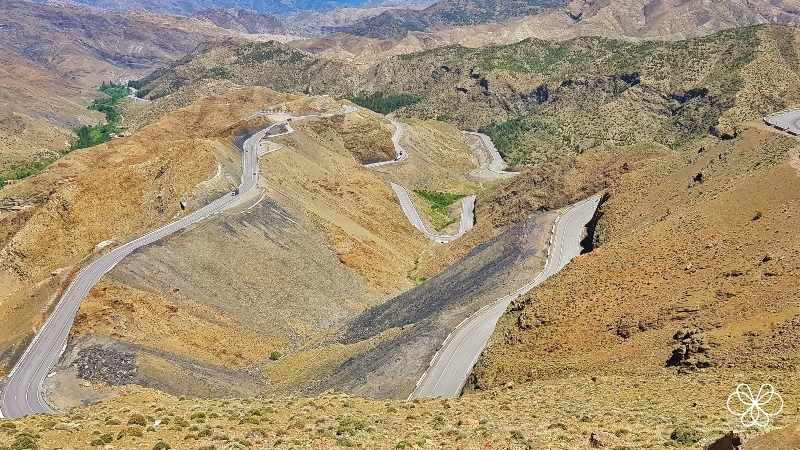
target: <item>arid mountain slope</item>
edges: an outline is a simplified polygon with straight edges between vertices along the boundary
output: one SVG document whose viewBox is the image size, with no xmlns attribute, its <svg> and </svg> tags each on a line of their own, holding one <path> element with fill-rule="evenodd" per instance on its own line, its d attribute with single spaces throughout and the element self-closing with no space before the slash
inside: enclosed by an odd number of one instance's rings
<svg viewBox="0 0 800 450">
<path fill-rule="evenodd" d="M 435 123 L 412 123 L 406 132 L 413 158 L 395 170 L 370 170 L 363 167 L 363 162 L 394 158 L 391 124 L 384 117 L 363 109 L 345 116 L 339 104 L 328 97 L 301 97 L 275 106 L 302 114 L 323 111 L 340 112 L 331 118 L 293 120 L 294 133 L 274 138 L 283 147 L 261 158 L 262 192 L 253 196 L 251 206 L 222 215 L 134 254 L 109 273 L 107 283 L 94 289 L 79 313 L 62 373 L 52 381 L 59 384 L 76 374 L 68 367 L 78 361 L 77 376 L 86 377 L 79 365 L 87 358 L 113 351 L 131 353 L 138 371 L 129 381 L 181 394 L 202 395 L 254 395 L 272 386 L 281 391 L 295 386 L 279 368 L 270 369 L 272 351 L 292 358 L 292 377 L 308 382 L 297 372 L 321 377 L 328 365 L 337 366 L 352 355 L 371 349 L 376 342 L 362 342 L 345 349 L 338 347 L 315 350 L 328 333 L 360 313 L 413 286 L 407 274 L 426 253 L 436 253 L 438 247 L 411 226 L 389 184 L 389 179 L 426 189 L 471 191 L 475 189 L 464 177 L 475 166 L 461 131 Z M 432 135 L 455 143 L 454 148 L 418 141 Z M 123 369 L 100 362 L 109 375 Z M 154 337 L 154 329 L 168 330 Z"/>
<path fill-rule="evenodd" d="M 25 1 L 11 0 L 0 3 L 0 106 L 0 177 L 14 163 L 39 159 L 55 159 L 56 151 L 64 150 L 72 135 L 71 128 L 84 124 L 102 122 L 103 114 L 85 110 L 93 99 L 101 96 L 96 87 L 106 80 L 116 82 L 137 78 L 154 69 L 168 64 L 194 49 L 199 43 L 231 36 L 237 33 L 194 19 L 160 16 L 154 13 L 140 12 L 123 14 L 100 11 L 78 6 L 62 6 L 42 5 Z"/>
<path fill-rule="evenodd" d="M 5 19 L 0 35 L 3 46 L 14 50 L 24 57 L 47 68 L 52 73 L 66 80 L 91 84 L 130 78 L 179 58 L 202 42 L 232 35 L 220 28 L 198 20 L 140 12 L 125 14 L 113 13 L 77 6 L 61 6 L 39 5 L 24 1 L 11 0 L 3 3 L 2 10 Z"/>
<path fill-rule="evenodd" d="M 285 30 L 285 25 L 276 17 L 251 11 L 241 10 L 210 9 L 197 12 L 192 17 L 211 23 L 219 27 L 232 30 L 246 34 L 283 34 Z"/>
<path fill-rule="evenodd" d="M 493 137 L 500 151 L 512 165 L 535 163 L 556 154 L 580 152 L 604 143 L 627 145 L 642 142 L 654 142 L 677 149 L 704 137 L 711 131 L 723 137 L 736 135 L 734 124 L 794 105 L 800 98 L 800 72 L 796 60 L 800 31 L 793 27 L 761 26 L 724 31 L 711 36 L 673 43 L 653 42 L 637 43 L 599 38 L 578 38 L 563 42 L 528 40 L 512 45 L 471 49 L 455 46 L 399 56 L 360 70 L 347 63 L 323 59 L 273 42 L 241 45 L 233 42 L 207 46 L 166 70 L 147 77 L 143 91 L 152 97 L 161 97 L 182 87 L 216 79 L 227 79 L 239 84 L 268 86 L 276 89 L 348 96 L 376 94 L 406 100 L 394 113 L 399 116 L 444 120 L 462 129 L 481 129 Z"/>
<path fill-rule="evenodd" d="M 800 189 L 797 140 L 757 124 L 748 124 L 735 140 L 708 142 L 693 151 L 635 166 L 610 189 L 601 209 L 594 240 L 598 246 L 531 293 L 514 302 L 503 317 L 473 373 L 472 387 L 484 389 L 556 379 L 627 376 L 648 377 L 647 392 L 673 382 L 686 386 L 676 401 L 682 403 L 686 420 L 704 428 L 712 425 L 713 419 L 692 413 L 692 405 L 706 405 L 725 417 L 725 399 L 742 381 L 756 386 L 769 381 L 789 400 L 800 390 L 795 372 L 800 358 L 799 309 L 797 304 L 800 251 L 796 220 Z M 621 408 L 628 399 L 609 397 L 605 409 Z M 797 413 L 792 405 L 779 420 L 786 425 Z M 704 384 L 689 382 L 696 376 L 709 380 Z"/>
<path fill-rule="evenodd" d="M 382 15 L 362 20 L 352 27 L 345 29 L 349 34 L 323 36 L 296 43 L 299 47 L 331 56 L 371 62 L 388 57 L 450 45 L 478 47 L 516 43 L 528 38 L 551 40 L 562 40 L 582 36 L 599 36 L 618 39 L 651 40 L 677 40 L 703 36 L 725 29 L 766 23 L 796 25 L 800 19 L 800 4 L 796 0 L 780 1 L 765 1 L 726 0 L 710 2 L 699 0 L 644 0 L 624 1 L 575 0 L 562 2 L 543 2 L 545 8 L 531 9 L 536 3 L 531 3 L 511 14 L 476 14 L 464 13 L 444 14 L 447 2 L 441 2 L 423 11 L 388 11 Z M 489 22 L 482 25 L 460 26 L 484 22 Z M 499 1 L 492 6 L 505 4 Z"/>
<path fill-rule="evenodd" d="M 238 183 L 241 160 L 232 144 L 234 130 L 227 128 L 242 118 L 266 106 L 286 100 L 288 96 L 263 89 L 239 89 L 223 97 L 214 97 L 170 114 L 162 121 L 146 128 L 132 137 L 73 152 L 55 162 L 39 175 L 23 180 L 0 191 L 0 203 L 18 205 L 18 210 L 0 212 L 0 325 L 4 331 L 0 344 L 4 371 L 32 336 L 34 325 L 41 322 L 72 272 L 80 267 L 86 257 L 103 250 L 99 243 L 114 239 L 126 239 L 152 229 L 196 208 L 212 197 L 228 191 Z"/>
</svg>

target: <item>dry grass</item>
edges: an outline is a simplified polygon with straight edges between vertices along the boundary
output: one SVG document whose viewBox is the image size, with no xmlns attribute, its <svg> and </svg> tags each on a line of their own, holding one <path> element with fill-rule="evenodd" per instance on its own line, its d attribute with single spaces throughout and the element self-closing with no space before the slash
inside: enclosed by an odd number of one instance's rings
<svg viewBox="0 0 800 450">
<path fill-rule="evenodd" d="M 611 186 L 596 238 L 602 245 L 592 253 L 578 258 L 570 267 L 512 305 L 500 323 L 476 369 L 476 385 L 485 389 L 501 386 L 510 381 L 518 383 L 592 376 L 651 376 L 654 380 L 640 395 L 669 388 L 668 383 L 686 386 L 684 397 L 700 404 L 718 405 L 723 390 L 733 391 L 738 382 L 758 384 L 771 381 L 788 399 L 786 415 L 796 414 L 795 396 L 799 386 L 793 373 L 800 362 L 797 299 L 800 246 L 797 230 L 800 178 L 789 164 L 790 152 L 798 145 L 794 139 L 754 126 L 744 127 L 740 139 L 706 144 L 702 150 L 649 161 Z M 714 380 L 715 387 L 686 385 L 691 375 L 671 376 L 677 369 L 663 367 L 680 343 L 673 335 L 680 330 L 692 330 L 703 350 L 694 349 L 683 370 L 699 370 L 701 379 Z M 652 414 L 660 414 L 662 406 L 652 406 Z"/>
<path fill-rule="evenodd" d="M 354 446 L 370 448 L 398 448 L 409 447 L 456 449 L 490 448 L 577 449 L 590 448 L 589 440 L 592 433 L 608 448 L 653 448 L 679 446 L 669 435 L 678 427 L 689 427 L 702 443 L 710 442 L 735 426 L 733 417 L 725 410 L 724 401 L 730 387 L 716 374 L 697 374 L 682 378 L 665 373 L 602 377 L 593 381 L 586 377 L 534 382 L 527 385 L 449 400 L 427 399 L 411 402 L 394 401 L 384 402 L 333 393 L 312 397 L 282 397 L 218 400 L 180 399 L 137 387 L 116 388 L 119 397 L 63 414 L 0 422 L 0 446 L 12 444 L 27 429 L 38 435 L 39 448 L 79 449 L 108 433 L 113 437 L 111 445 L 151 449 L 161 440 L 175 448 L 241 448 L 329 448 L 337 446 Z M 775 418 L 770 430 L 790 423 L 795 413 L 790 411 Z M 127 424 L 138 414 L 144 415 L 146 426 Z M 696 396 L 704 391 L 702 400 Z"/>
</svg>

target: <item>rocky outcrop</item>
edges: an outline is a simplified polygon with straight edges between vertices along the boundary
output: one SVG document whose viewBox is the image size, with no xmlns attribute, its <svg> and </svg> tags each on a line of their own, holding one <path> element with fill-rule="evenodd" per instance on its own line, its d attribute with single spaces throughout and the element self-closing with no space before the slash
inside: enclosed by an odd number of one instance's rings
<svg viewBox="0 0 800 450">
<path fill-rule="evenodd" d="M 714 366 L 708 357 L 708 353 L 711 349 L 711 345 L 697 335 L 701 332 L 696 329 L 692 330 L 680 330 L 673 335 L 673 340 L 679 342 L 678 346 L 674 348 L 670 357 L 666 362 L 666 367 L 678 367 L 678 373 L 687 373 Z"/>
<path fill-rule="evenodd" d="M 78 373 L 78 377 L 93 382 L 102 382 L 109 385 L 121 385 L 132 384 L 136 381 L 137 370 L 134 354 L 130 353 L 121 352 L 111 349 L 105 349 L 98 345 L 93 346 L 82 350 L 78 353 L 78 358 L 73 362 L 72 366 L 76 368 Z"/>
</svg>

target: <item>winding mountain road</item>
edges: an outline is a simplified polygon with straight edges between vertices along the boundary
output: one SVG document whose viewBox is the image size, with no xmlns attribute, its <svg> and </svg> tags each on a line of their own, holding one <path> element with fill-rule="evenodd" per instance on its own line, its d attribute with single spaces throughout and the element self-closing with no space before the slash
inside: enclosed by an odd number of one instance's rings
<svg viewBox="0 0 800 450">
<path fill-rule="evenodd" d="M 226 194 L 200 209 L 186 216 L 116 248 L 90 264 L 81 271 L 67 289 L 43 327 L 39 331 L 8 376 L 0 398 L 0 417 L 16 418 L 31 414 L 56 412 L 43 397 L 43 382 L 66 349 L 68 335 L 81 302 L 100 278 L 133 251 L 216 214 L 237 206 L 246 200 L 243 195 L 256 188 L 258 180 L 258 157 L 271 150 L 259 146 L 259 142 L 275 127 L 286 126 L 285 135 L 293 131 L 286 120 L 271 125 L 249 137 L 243 144 L 243 173 L 238 195 Z M 310 117 L 329 117 L 334 114 L 320 114 L 299 117 L 294 120 Z M 345 107 L 345 113 L 352 111 Z"/>
<path fill-rule="evenodd" d="M 464 134 L 479 137 L 484 147 L 489 154 L 491 161 L 488 168 L 490 172 L 500 175 L 517 175 L 519 172 L 510 172 L 503 170 L 506 165 L 499 152 L 496 148 L 489 136 L 477 132 L 463 131 Z"/>
<path fill-rule="evenodd" d="M 448 243 L 460 237 L 474 226 L 474 209 L 476 197 L 475 195 L 467 197 L 462 200 L 462 211 L 460 221 L 460 228 L 458 233 L 454 235 L 441 235 L 429 232 L 420 217 L 408 193 L 405 188 L 395 183 L 391 182 L 390 183 L 398 198 L 402 209 L 411 224 L 431 240 L 441 243 Z M 363 165 L 367 168 L 377 168 L 397 163 L 403 161 L 408 158 L 408 152 L 400 145 L 400 141 L 406 129 L 406 124 L 391 120 L 396 129 L 392 139 L 397 156 L 394 160 L 386 161 Z"/>
<path fill-rule="evenodd" d="M 408 154 L 400 144 L 400 140 L 406 129 L 406 124 L 392 120 L 391 121 L 396 129 L 393 135 L 392 140 L 397 157 L 392 160 L 363 165 L 367 168 L 375 168 L 385 166 L 404 161 L 408 158 Z M 355 111 L 356 109 L 350 106 Z"/>
<path fill-rule="evenodd" d="M 404 187 L 392 182 L 391 185 L 398 197 L 402 208 L 412 225 L 426 235 L 430 239 L 442 243 L 448 243 L 460 237 L 474 226 L 474 210 L 476 195 L 465 197 L 462 201 L 462 209 L 459 232 L 454 235 L 441 235 L 432 233 L 427 230 L 416 209 L 408 193 Z"/>
<path fill-rule="evenodd" d="M 473 367 L 492 334 L 498 320 L 506 310 L 512 300 L 526 293 L 559 271 L 581 251 L 580 242 L 585 226 L 592 218 L 599 204 L 601 196 L 597 195 L 569 207 L 560 214 L 553 225 L 548 254 L 544 269 L 529 283 L 518 290 L 486 306 L 459 324 L 443 343 L 441 348 L 434 356 L 427 371 L 422 376 L 413 392 L 409 395 L 409 400 L 420 397 L 455 397 L 459 395 Z"/>
</svg>

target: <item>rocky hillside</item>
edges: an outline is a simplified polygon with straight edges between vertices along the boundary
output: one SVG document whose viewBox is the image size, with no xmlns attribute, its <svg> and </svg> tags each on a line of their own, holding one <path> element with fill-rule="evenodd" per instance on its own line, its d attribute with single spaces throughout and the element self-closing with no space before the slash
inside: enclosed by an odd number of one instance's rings
<svg viewBox="0 0 800 450">
<path fill-rule="evenodd" d="M 325 93 L 382 103 L 402 117 L 434 118 L 452 123 L 462 129 L 480 129 L 491 135 L 511 165 L 533 164 L 556 154 L 581 152 L 607 142 L 623 146 L 646 141 L 681 149 L 712 132 L 721 137 L 735 136 L 735 122 L 754 119 L 799 101 L 797 56 L 800 33 L 794 27 L 762 26 L 724 31 L 708 37 L 673 43 L 636 43 L 598 38 L 578 38 L 563 42 L 528 40 L 512 45 L 471 49 L 455 46 L 399 56 L 367 67 L 356 67 L 344 62 L 323 59 L 274 42 L 241 45 L 231 42 L 205 47 L 167 69 L 145 78 L 143 91 L 151 97 L 161 97 L 181 87 L 210 79 L 226 79 L 244 85 L 263 85 L 283 90 Z"/>
<path fill-rule="evenodd" d="M 604 152 L 581 158 L 564 157 L 519 178 L 506 189 L 469 178 L 477 163 L 463 132 L 437 121 L 410 120 L 403 144 L 414 157 L 394 170 L 365 170 L 361 164 L 392 158 L 391 127 L 384 117 L 363 109 L 356 114 L 293 122 L 294 134 L 277 138 L 283 149 L 261 159 L 264 172 L 261 198 L 254 196 L 252 208 L 219 216 L 133 254 L 110 273 L 81 306 L 64 361 L 51 380 L 54 392 L 65 392 L 60 386 L 75 386 L 78 379 L 147 385 L 173 393 L 209 396 L 252 395 L 265 389 L 319 391 L 330 387 L 368 392 L 352 384 L 381 364 L 390 376 L 374 380 L 368 393 L 397 398 L 425 370 L 421 362 L 435 352 L 443 334 L 460 319 L 500 295 L 512 284 L 521 285 L 542 262 L 550 214 L 538 212 L 565 206 L 606 186 L 622 169 L 622 161 L 635 162 L 649 152 Z M 8 216 L 7 246 L 3 261 L 17 290 L 9 293 L 7 321 L 21 324 L 9 340 L 6 363 L 10 367 L 28 334 L 80 261 L 122 241 L 145 225 L 179 215 L 197 205 L 187 181 L 166 194 L 166 179 L 156 173 L 154 181 L 135 190 L 103 176 L 85 195 L 101 186 L 135 196 L 128 203 L 147 207 L 146 222 L 112 221 L 104 224 L 129 228 L 94 227 L 81 215 L 69 222 L 80 234 L 65 233 L 58 245 L 60 252 L 41 252 L 42 233 L 58 230 L 15 226 L 15 218 L 29 213 L 28 224 L 53 220 L 49 196 L 33 188 L 39 184 L 19 183 L 5 191 L 23 206 L 19 216 Z M 132 154 L 154 139 L 165 149 L 197 143 L 204 149 L 216 149 L 217 171 L 194 188 L 202 192 L 228 184 L 235 164 L 227 141 L 233 112 L 275 106 L 301 114 L 342 109 L 331 97 L 280 96 L 260 88 L 241 88 L 221 82 L 215 89 L 229 90 L 168 114 L 128 138 L 76 153 L 88 157 L 98 151 L 114 155 L 132 145 Z M 478 226 L 465 238 L 449 246 L 434 245 L 412 229 L 399 207 L 388 180 L 416 189 L 463 194 L 492 192 L 478 203 Z M 91 218 L 126 213 L 138 218 L 135 206 L 121 208 L 98 201 Z M 385 356 L 398 347 L 409 356 L 427 355 L 399 370 Z M 88 398 L 55 397 L 50 401 L 68 407 Z M 171 101 L 172 94 L 141 106 L 158 110 Z M 173 152 L 163 155 L 165 171 L 177 170 Z M 61 161 L 37 179 L 58 179 Z M 186 128 L 186 134 L 163 139 L 164 130 Z M 87 181 L 98 171 L 86 160 Z M 113 173 L 128 181 L 125 164 Z M 408 299 L 429 307 L 408 309 Z M 416 286 L 414 290 L 386 305 L 389 299 Z M 594 176 L 570 180 L 585 169 Z M 67 205 L 68 210 L 84 211 L 88 207 Z M 114 237 L 91 252 L 84 251 Z M 32 290 L 36 301 L 25 300 Z M 265 46 L 250 46 L 254 53 Z M 221 104 L 224 111 L 210 113 Z M 364 329 L 364 320 L 375 325 Z"/>
<path fill-rule="evenodd" d="M 253 196 L 250 207 L 222 215 L 134 254 L 109 273 L 106 285 L 96 287 L 79 312 L 64 368 L 94 352 L 93 345 L 133 354 L 140 370 L 133 381 L 179 394 L 208 395 L 250 395 L 262 392 L 267 384 L 278 384 L 281 378 L 260 375 L 272 354 L 291 355 L 342 322 L 409 286 L 406 273 L 429 243 L 409 225 L 389 184 L 355 158 L 367 148 L 391 148 L 391 133 L 385 118 L 366 112 L 356 115 L 293 122 L 294 133 L 276 139 L 283 147 L 261 159 L 261 190 Z M 340 105 L 328 98 L 298 98 L 280 105 L 299 112 L 341 111 Z M 353 141 L 358 139 L 364 148 L 358 153 L 350 152 L 359 148 Z M 156 329 L 172 330 L 155 334 Z M 364 155 L 372 160 L 380 155 Z"/>
<path fill-rule="evenodd" d="M 0 217 L 0 326 L 5 331 L 0 339 L 1 371 L 7 371 L 18 354 L 32 337 L 35 327 L 41 324 L 68 280 L 85 261 L 123 240 L 153 229 L 205 203 L 208 199 L 229 191 L 238 183 L 241 160 L 232 144 L 233 138 L 230 125 L 263 106 L 287 100 L 288 96 L 263 89 L 247 89 L 230 92 L 227 98 L 215 97 L 171 114 L 163 120 L 128 138 L 73 152 L 59 159 L 39 174 L 0 190 L 0 202 L 4 207 Z"/>
<path fill-rule="evenodd" d="M 388 39 L 404 38 L 411 31 L 434 31 L 456 27 L 503 21 L 513 17 L 537 15 L 566 4 L 567 0 L 496 0 L 492 1 L 460 0 L 441 0 L 427 8 L 420 10 L 400 9 L 387 11 L 377 16 L 362 20 L 342 30 L 344 33 L 371 38 Z"/>
<path fill-rule="evenodd" d="M 790 405 L 775 425 L 788 424 L 797 413 L 794 401 L 800 389 L 795 373 L 800 357 L 797 298 L 800 254 L 796 220 L 800 189 L 800 166 L 797 140 L 756 123 L 743 126 L 737 139 L 705 142 L 691 151 L 636 165 L 610 189 L 600 209 L 592 253 L 582 256 L 535 291 L 511 303 L 474 370 L 471 389 L 485 390 L 557 379 L 590 379 L 602 384 L 607 377 L 648 378 L 640 390 L 649 392 L 671 383 L 685 386 L 673 401 L 682 405 L 681 417 L 696 428 L 712 426 L 728 414 L 724 401 L 740 382 L 757 386 L 770 381 Z M 628 397 L 608 397 L 606 409 L 627 407 Z M 707 407 L 716 415 L 706 415 L 692 408 Z"/>
<path fill-rule="evenodd" d="M 462 320 L 484 306 L 529 282 L 543 266 L 549 243 L 549 231 L 558 210 L 604 189 L 613 179 L 626 171 L 625 166 L 661 153 L 653 149 L 609 149 L 589 155 L 560 158 L 525 172 L 480 194 L 476 211 L 476 226 L 466 235 L 450 244 L 427 251 L 409 275 L 426 282 L 358 315 L 340 327 L 333 345 L 366 347 L 368 343 L 378 341 L 377 345 L 355 354 L 342 364 L 332 367 L 314 383 L 299 384 L 301 392 L 320 392 L 330 389 L 378 398 L 404 398 L 410 393 L 445 338 Z"/>
<path fill-rule="evenodd" d="M 0 422 L 0 445 L 78 448 L 89 445 L 140 446 L 147 448 L 207 448 L 262 446 L 286 448 L 308 445 L 384 448 L 440 446 L 447 448 L 557 448 L 566 449 L 707 446 L 736 426 L 723 403 L 738 382 L 772 382 L 790 403 L 783 413 L 771 419 L 771 429 L 788 427 L 759 437 L 752 433 L 744 449 L 789 448 L 796 439 L 791 425 L 798 417 L 792 402 L 800 390 L 793 377 L 797 356 L 795 315 L 797 244 L 792 226 L 800 166 L 797 142 L 758 125 L 749 125 L 734 140 L 706 142 L 690 154 L 638 147 L 643 158 L 613 168 L 619 175 L 610 186 L 597 229 L 595 253 L 584 256 L 531 295 L 521 298 L 504 319 L 481 363 L 473 385 L 487 390 L 450 400 L 379 401 L 328 392 L 312 397 L 262 397 L 224 400 L 180 399 L 138 387 L 107 387 L 98 363 L 127 368 L 131 357 L 124 347 L 83 358 L 79 367 L 91 382 L 72 386 L 112 399 L 63 414 Z M 205 328 L 218 342 L 205 350 L 218 348 L 231 338 L 215 330 L 229 319 L 214 311 L 215 324 L 190 324 L 211 314 L 205 307 L 184 303 L 178 308 L 152 303 L 153 296 L 130 291 L 118 299 L 137 299 L 129 306 L 101 300 L 118 294 L 114 285 L 99 285 L 87 304 L 118 308 L 115 313 L 98 315 L 96 321 L 107 320 L 113 333 L 147 332 L 123 313 L 132 309 L 155 323 L 161 316 L 186 328 L 182 338 L 194 345 L 193 355 L 202 354 L 200 335 L 185 331 Z M 530 175 L 496 193 L 499 211 L 513 210 L 508 203 L 536 205 L 535 197 L 517 203 L 520 188 L 540 178 Z M 285 226 L 286 212 L 270 204 L 275 213 L 272 226 Z M 239 334 L 232 350 L 251 343 L 246 334 Z M 294 371 L 277 367 L 267 373 L 290 376 Z M 313 351 L 309 357 L 324 363 L 328 355 Z M 194 364 L 194 375 L 205 373 L 206 365 Z M 176 334 L 150 342 L 176 342 Z M 152 359 L 130 368 L 147 370 Z M 304 367 L 288 357 L 286 368 Z M 248 355 L 220 354 L 235 361 Z M 173 300 L 183 295 L 183 288 L 170 294 Z M 581 156 L 603 160 L 599 152 Z M 572 167 L 582 174 L 585 162 Z"/>
<path fill-rule="evenodd" d="M 192 17 L 211 23 L 219 27 L 236 31 L 245 34 L 284 34 L 286 27 L 277 17 L 259 13 L 254 11 L 238 10 L 210 9 L 197 12 Z"/>
<path fill-rule="evenodd" d="M 121 14 L 105 12 L 82 7 L 41 5 L 26 1 L 8 0 L 0 4 L 0 84 L 0 100 L 4 106 L 0 110 L 0 178 L 8 178 L 8 169 L 19 163 L 54 160 L 73 138 L 72 128 L 85 124 L 102 122 L 103 115 L 86 109 L 93 99 L 102 96 L 96 89 L 102 82 L 134 79 L 183 56 L 202 42 L 230 36 L 235 33 L 198 20 L 166 17 L 144 12 Z"/>
<path fill-rule="evenodd" d="M 330 392 L 313 397 L 263 397 L 215 400 L 175 397 L 137 387 L 111 388 L 96 383 L 96 388 L 117 397 L 98 404 L 76 408 L 66 413 L 34 416 L 16 420 L 0 420 L 0 448 L 88 448 L 109 446 L 146 449 L 307 448 L 359 447 L 381 449 L 414 448 L 535 448 L 564 450 L 602 448 L 676 448 L 705 447 L 720 438 L 729 428 L 725 417 L 710 405 L 698 404 L 693 407 L 694 416 L 708 415 L 707 426 L 699 427 L 693 418 L 690 426 L 685 421 L 685 401 L 675 401 L 687 386 L 703 383 L 708 391 L 724 395 L 708 377 L 699 376 L 695 379 L 652 386 L 653 378 L 608 377 L 594 381 L 582 378 L 546 381 L 448 400 L 380 401 Z M 798 428 L 797 424 L 759 436 L 757 432 L 741 433 L 750 437 L 742 450 L 770 450 L 796 448 Z M 608 398 L 624 399 L 624 405 L 608 408 Z"/>
</svg>

